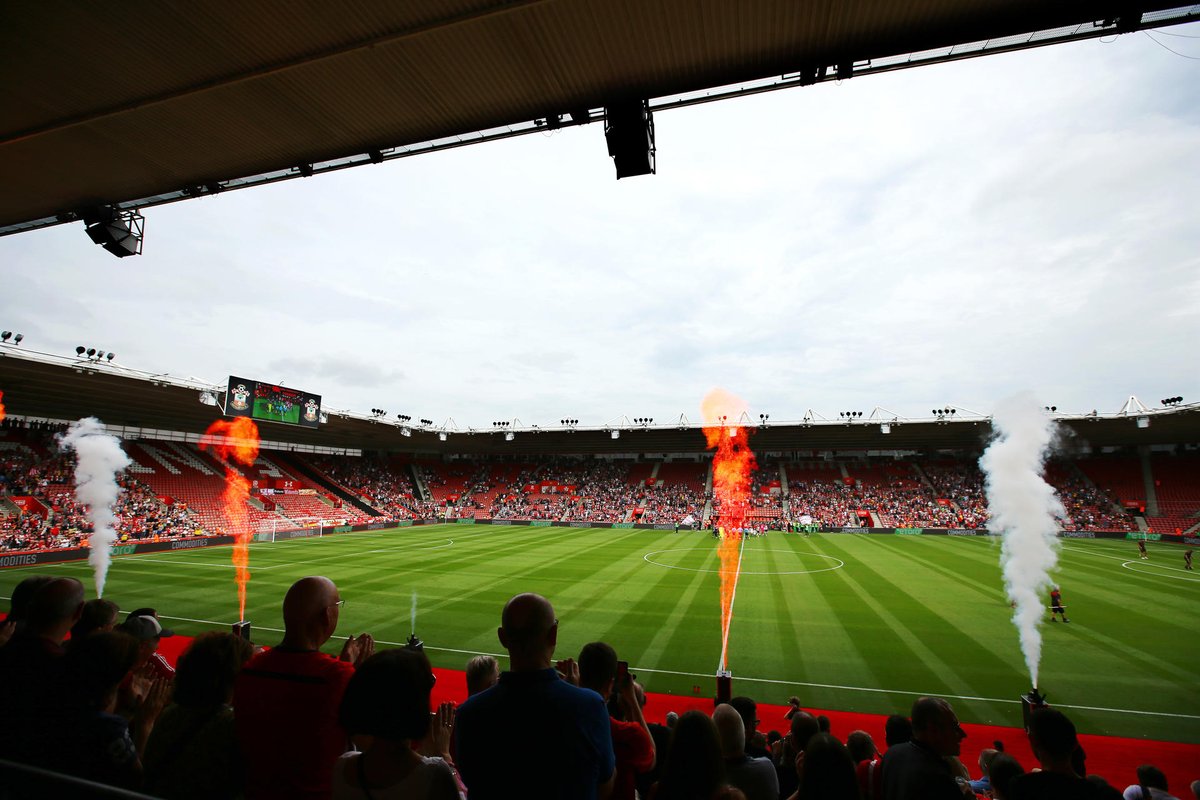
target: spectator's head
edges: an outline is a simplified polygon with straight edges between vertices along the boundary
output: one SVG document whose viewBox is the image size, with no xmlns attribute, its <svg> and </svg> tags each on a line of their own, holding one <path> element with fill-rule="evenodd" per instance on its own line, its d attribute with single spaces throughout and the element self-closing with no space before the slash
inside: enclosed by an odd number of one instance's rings
<svg viewBox="0 0 1200 800">
<path fill-rule="evenodd" d="M 152 616 L 130 616 L 115 628 L 133 637 L 139 644 L 139 651 L 138 666 L 145 663 L 158 648 L 161 638 L 165 636 L 174 636 L 173 631 L 163 629 L 158 619 Z"/>
<path fill-rule="evenodd" d="M 115 705 L 118 687 L 135 664 L 138 654 L 138 643 L 127 634 L 117 631 L 96 633 L 87 637 L 73 647 L 67 658 L 67 684 L 75 694 L 82 706 L 94 711 L 111 711 Z"/>
<path fill-rule="evenodd" d="M 679 720 L 679 716 L 677 712 L 671 711 L 665 715 L 665 722 L 667 727 L 673 730 L 677 725 Z"/>
<path fill-rule="evenodd" d="M 911 741 L 913 733 L 913 727 L 909 718 L 898 714 L 893 714 L 888 717 L 885 723 L 885 742 L 888 747 Z"/>
<path fill-rule="evenodd" d="M 79 620 L 71 629 L 71 639 L 73 643 L 93 633 L 113 630 L 120 610 L 118 605 L 110 600 L 100 598 L 86 601 L 83 606 L 82 612 Z"/>
<path fill-rule="evenodd" d="M 198 636 L 179 658 L 174 683 L 173 701 L 180 706 L 197 709 L 215 709 L 230 702 L 236 677 L 244 664 L 253 654 L 253 647 L 247 640 L 227 632 L 207 632 Z"/>
<path fill-rule="evenodd" d="M 859 796 L 859 791 L 854 762 L 847 748 L 833 736 L 827 733 L 818 733 L 810 739 L 805 750 L 804 766 L 798 789 L 798 796 L 805 798 L 828 798 L 832 800 L 853 800 Z"/>
<path fill-rule="evenodd" d="M 730 758 L 744 755 L 746 740 L 746 733 L 742 717 L 735 708 L 728 704 L 717 705 L 713 712 L 712 719 L 718 733 L 722 756 Z"/>
<path fill-rule="evenodd" d="M 617 654 L 611 646 L 603 642 L 591 642 L 584 645 L 579 654 L 578 661 L 580 686 L 594 690 L 606 699 L 612 691 L 617 671 Z"/>
<path fill-rule="evenodd" d="M 466 667 L 466 680 L 469 697 L 477 694 L 489 688 L 497 683 L 499 679 L 499 666 L 497 660 L 491 655 L 478 655 L 469 660 Z"/>
<path fill-rule="evenodd" d="M 554 615 L 554 609 L 546 598 L 532 593 L 523 593 L 515 596 L 508 601 L 502 613 L 502 624 L 498 631 L 499 641 L 510 653 L 510 664 L 513 671 L 525 671 L 549 668 L 557 642 L 558 622 Z"/>
<path fill-rule="evenodd" d="M 423 652 L 409 649 L 394 649 L 376 653 L 361 664 L 347 685 L 339 711 L 339 722 L 351 735 L 366 735 L 392 741 L 420 740 L 430 727 L 430 696 L 435 680 L 427 658 Z"/>
<path fill-rule="evenodd" d="M 128 612 L 126 619 L 128 620 L 133 617 L 145 616 L 158 618 L 158 613 L 156 609 L 152 607 L 140 607 Z"/>
<path fill-rule="evenodd" d="M 1030 743 L 1035 756 L 1045 770 L 1075 773 L 1070 761 L 1078 745 L 1075 726 L 1062 712 L 1052 708 L 1038 708 L 1030 715 L 1029 730 Z"/>
<path fill-rule="evenodd" d="M 819 731 L 823 733 L 831 733 L 831 721 L 829 717 L 825 715 L 817 715 L 817 719 Z"/>
<path fill-rule="evenodd" d="M 775 743 L 779 741 L 783 738 L 782 735 L 779 731 L 773 729 L 768 732 L 766 737 L 768 745 L 773 747 Z"/>
<path fill-rule="evenodd" d="M 290 587 L 284 598 L 283 613 L 285 628 L 284 642 L 290 646 L 312 650 L 318 649 L 333 635 L 339 620 L 341 601 L 337 586 L 327 577 L 311 576 L 300 579 Z"/>
<path fill-rule="evenodd" d="M 31 576 L 22 580 L 14 587 L 10 602 L 10 609 L 6 619 L 17 623 L 18 631 L 24 629 L 27 623 L 34 596 L 42 588 L 55 579 L 49 576 Z"/>
<path fill-rule="evenodd" d="M 682 715 L 675 726 L 663 766 L 656 798 L 663 800 L 710 798 L 726 781 L 726 772 L 716 726 L 710 717 L 698 710 L 689 710 Z"/>
<path fill-rule="evenodd" d="M 1190 789 L 1195 799 L 1196 800 L 1200 800 L 1200 780 L 1194 780 L 1190 785 Z"/>
<path fill-rule="evenodd" d="M 1155 766 L 1147 764 L 1144 764 L 1137 767 L 1136 772 L 1139 784 L 1140 784 L 1152 789 L 1158 789 L 1166 793 L 1168 790 L 1167 779 L 1163 771 Z"/>
<path fill-rule="evenodd" d="M 1012 780 L 1025 772 L 1017 760 L 1007 753 L 999 752 L 993 759 L 990 766 L 990 783 L 993 793 L 993 797 L 997 800 L 1006 800 L 1009 796 L 1009 790 Z"/>
<path fill-rule="evenodd" d="M 978 762 L 982 776 L 986 777 L 990 775 L 990 768 L 992 763 L 999 751 L 993 748 L 985 748 L 980 753 Z"/>
<path fill-rule="evenodd" d="M 61 643 L 82 614 L 84 601 L 84 589 L 82 583 L 73 578 L 55 578 L 37 588 L 30 605 L 27 620 L 27 630 L 36 635 Z"/>
<path fill-rule="evenodd" d="M 855 764 L 865 760 L 873 760 L 878 752 L 872 737 L 866 731 L 856 730 L 849 734 L 846 741 L 846 746 Z"/>
<path fill-rule="evenodd" d="M 966 737 L 950 704 L 941 698 L 923 697 L 914 702 L 911 712 L 913 739 L 930 747 L 940 756 L 958 756 L 961 750 L 961 740 Z"/>
<path fill-rule="evenodd" d="M 757 703 L 752 699 L 745 696 L 738 696 L 731 699 L 729 703 L 737 712 L 741 716 L 745 732 L 746 739 L 749 740 L 757 730 L 757 727 L 760 722 L 757 717 Z"/>
<path fill-rule="evenodd" d="M 792 716 L 789 730 L 786 739 L 794 754 L 805 750 L 808 742 L 811 738 L 819 733 L 819 725 L 817 719 L 810 713 L 803 711 L 799 711 Z"/>
</svg>

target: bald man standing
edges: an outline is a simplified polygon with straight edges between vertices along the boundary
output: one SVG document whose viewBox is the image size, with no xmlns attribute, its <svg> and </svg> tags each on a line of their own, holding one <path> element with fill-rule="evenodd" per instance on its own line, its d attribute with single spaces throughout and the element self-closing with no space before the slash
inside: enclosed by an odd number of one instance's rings
<svg viewBox="0 0 1200 800">
<path fill-rule="evenodd" d="M 942 698 L 922 697 L 914 702 L 911 711 L 912 741 L 890 746 L 882 759 L 882 783 L 884 800 L 958 800 L 973 793 L 959 785 L 946 759 L 960 755 L 962 739 L 966 736 L 950 704 Z"/>
<path fill-rule="evenodd" d="M 457 765 L 472 800 L 495 798 L 606 798 L 612 790 L 615 766 L 609 716 L 604 700 L 594 690 L 578 688 L 560 677 L 551 663 L 557 640 L 558 624 L 551 603 L 537 594 L 520 594 L 507 601 L 497 635 L 510 656 L 510 670 L 501 674 L 498 684 L 472 697 L 458 710 L 455 726 Z"/>
<path fill-rule="evenodd" d="M 334 583 L 326 577 L 306 577 L 294 583 L 285 596 L 283 607 L 285 632 L 281 645 L 252 657 L 238 676 L 234 696 L 236 730 L 246 769 L 246 797 L 250 800 L 330 797 L 333 764 L 347 748 L 347 735 L 338 723 L 338 709 L 344 690 L 357 665 L 374 653 L 374 642 L 369 634 L 348 637 L 338 659 L 319 651 L 336 630 L 342 601 Z"/>
</svg>

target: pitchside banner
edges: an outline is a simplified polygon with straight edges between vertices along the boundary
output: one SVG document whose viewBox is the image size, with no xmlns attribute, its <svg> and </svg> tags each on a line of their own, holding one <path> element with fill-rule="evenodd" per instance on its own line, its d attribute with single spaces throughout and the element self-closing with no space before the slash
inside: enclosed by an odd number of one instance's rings
<svg viewBox="0 0 1200 800">
<path fill-rule="evenodd" d="M 212 546 L 233 544 L 234 540 L 232 536 L 217 536 L 204 538 L 116 545 L 112 549 L 112 555 L 127 555 L 190 549 Z M 86 559 L 90 552 L 90 548 L 71 548 L 73 549 L 7 554 L 0 555 L 0 567 L 16 567 L 65 562 Z"/>
</svg>

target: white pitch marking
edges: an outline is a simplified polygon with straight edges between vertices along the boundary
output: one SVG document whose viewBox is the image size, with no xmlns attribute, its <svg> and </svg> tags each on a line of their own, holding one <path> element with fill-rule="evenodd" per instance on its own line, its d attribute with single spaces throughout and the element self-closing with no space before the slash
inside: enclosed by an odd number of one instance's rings
<svg viewBox="0 0 1200 800">
<path fill-rule="evenodd" d="M 921 692 L 805 682 L 738 676 L 738 680 L 779 685 L 788 685 L 872 693 L 896 694 L 911 696 L 935 696 L 955 700 L 979 701 L 994 703 L 1019 704 L 1020 700 L 974 696 L 954 695 L 925 691 Z M 1200 721 L 1200 715 L 1178 714 L 1174 713 L 1062 704 L 1058 703 L 1055 707 L 1112 713 L 1167 717 Z M 712 674 L 643 668 L 631 666 L 631 671 L 692 677 L 711 678 Z M 508 655 L 481 651 L 434 647 L 426 645 L 426 649 L 463 654 L 490 655 L 504 659 Z M 164 618 L 206 624 L 227 626 L 233 623 L 163 615 L 159 615 Z M 375 642 L 393 646 L 403 646 L 404 643 L 377 640 Z M 256 626 L 256 629 L 283 633 L 282 629 Z"/>
<path fill-rule="evenodd" d="M 1139 564 L 1144 563 L 1142 559 L 1124 561 L 1121 565 L 1122 567 L 1139 574 L 1148 575 L 1156 577 L 1162 577 L 1189 582 L 1200 582 L 1200 578 L 1192 577 L 1159 574 L 1132 568 L 1130 564 Z M 1161 565 L 1148 565 L 1155 569 L 1164 569 L 1179 572 L 1185 572 L 1186 570 L 1180 568 Z"/>
<path fill-rule="evenodd" d="M 816 553 L 804 552 L 797 552 L 789 550 L 763 549 L 755 552 L 774 552 L 787 553 L 798 556 L 810 555 L 837 562 L 836 565 L 820 569 L 814 569 L 791 571 L 765 571 L 757 572 L 739 571 L 740 575 L 776 575 L 809 574 L 835 570 L 844 567 L 844 562 L 834 557 Z M 664 564 L 653 560 L 649 557 L 662 553 L 683 551 L 695 552 L 694 548 L 674 548 L 664 550 L 654 551 L 644 554 L 643 559 L 648 563 L 665 568 L 696 572 L 719 573 L 720 569 L 703 569 Z"/>
</svg>

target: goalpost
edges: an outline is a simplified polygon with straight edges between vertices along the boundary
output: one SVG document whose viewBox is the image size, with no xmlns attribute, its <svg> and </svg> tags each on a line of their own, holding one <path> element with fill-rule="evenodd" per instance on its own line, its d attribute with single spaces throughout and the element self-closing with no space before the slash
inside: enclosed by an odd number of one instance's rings
<svg viewBox="0 0 1200 800">
<path fill-rule="evenodd" d="M 274 519 L 260 523 L 255 540 L 274 542 L 287 539 L 317 537 L 323 536 L 323 529 L 330 524 L 330 520 L 320 517 L 298 517 L 291 519 Z"/>
</svg>

